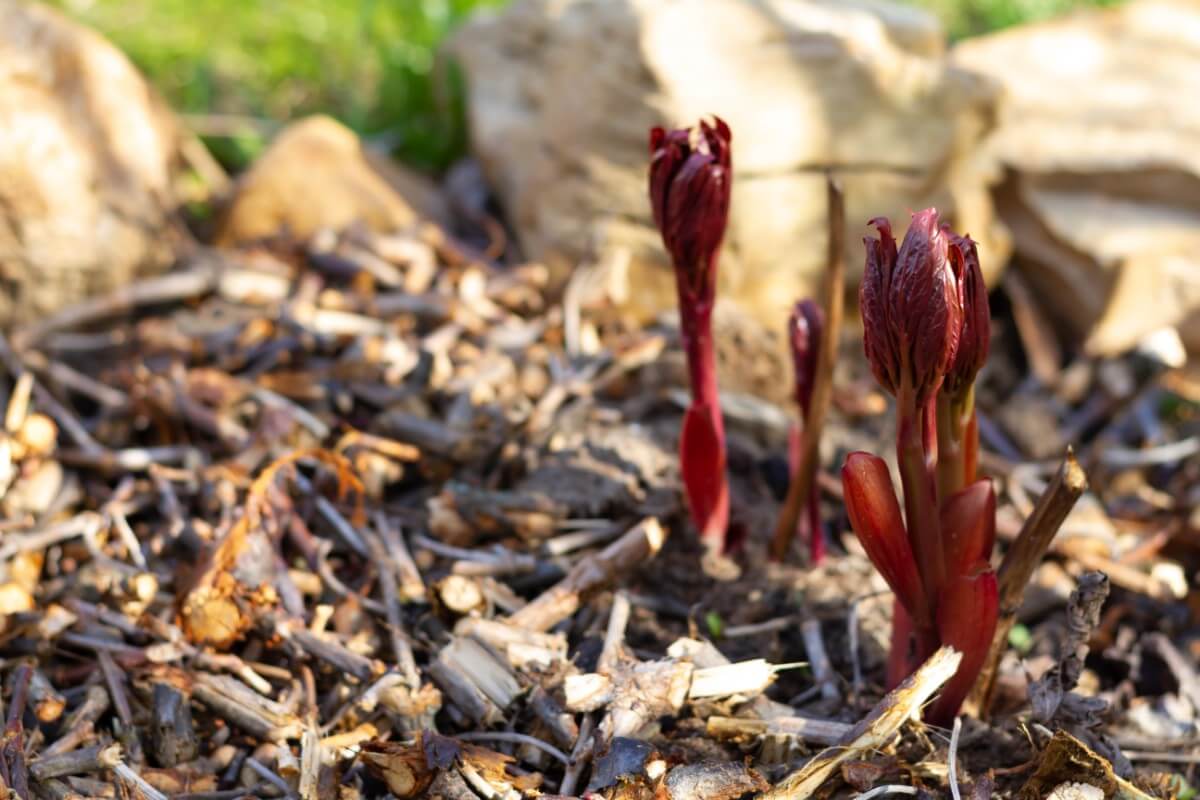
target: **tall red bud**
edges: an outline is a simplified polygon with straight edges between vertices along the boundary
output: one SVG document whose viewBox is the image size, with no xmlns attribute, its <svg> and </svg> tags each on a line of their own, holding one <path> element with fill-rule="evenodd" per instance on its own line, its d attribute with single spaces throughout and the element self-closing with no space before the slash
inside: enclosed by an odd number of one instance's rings
<svg viewBox="0 0 1200 800">
<path fill-rule="evenodd" d="M 796 303 L 790 315 L 788 324 L 789 342 L 793 362 L 795 385 L 795 397 L 802 416 L 807 418 L 816 379 L 816 372 L 825 324 L 825 312 L 813 299 L 804 299 Z"/>
<path fill-rule="evenodd" d="M 685 415 L 680 444 L 681 472 L 693 520 L 710 551 L 725 549 L 729 502 L 725 463 L 725 435 L 719 404 L 711 326 L 711 314 L 715 298 L 718 252 L 726 229 L 731 193 L 731 131 L 724 121 L 715 117 L 712 124 L 701 120 L 699 129 L 651 130 L 650 139 L 649 193 L 653 216 L 673 264 L 678 295 L 682 341 L 687 357 L 693 402 Z"/>
<path fill-rule="evenodd" d="M 681 302 L 686 298 L 692 302 L 713 303 L 716 284 L 716 258 L 726 229 L 731 193 L 731 131 L 723 120 L 714 117 L 714 125 L 701 120 L 698 131 L 691 129 L 666 130 L 656 127 L 651 132 L 650 198 L 654 220 L 674 265 Z"/>
<path fill-rule="evenodd" d="M 876 378 L 887 391 L 899 397 L 911 390 L 913 403 L 919 408 L 934 395 L 955 355 L 962 323 L 962 309 L 957 280 L 949 259 L 949 232 L 940 226 L 936 210 L 931 208 L 913 215 L 910 226 L 898 251 L 888 220 L 879 217 L 870 222 L 878 229 L 879 239 L 866 238 L 867 261 L 860 291 L 860 306 L 864 324 L 864 343 L 866 354 Z"/>
<path fill-rule="evenodd" d="M 798 470 L 805 436 L 812 435 L 809 429 L 811 403 L 817 377 L 817 370 L 825 327 L 825 312 L 816 301 L 809 298 L 796 302 L 789 318 L 788 335 L 794 370 L 794 393 L 804 427 L 793 427 L 790 439 L 790 461 L 793 474 Z M 818 564 L 823 560 L 825 553 L 824 537 L 814 473 L 806 508 L 798 520 L 797 531 L 802 539 L 808 538 L 811 563 Z"/>
<path fill-rule="evenodd" d="M 867 357 L 880 384 L 897 397 L 897 450 L 906 514 L 903 528 L 884 462 L 862 453 L 851 454 L 842 473 L 849 519 L 869 556 L 897 595 L 889 675 L 893 681 L 928 657 L 938 645 L 951 645 L 964 654 L 959 668 L 925 716 L 940 725 L 950 722 L 973 684 L 990 647 L 998 613 L 998 584 L 989 562 L 995 535 L 995 496 L 989 480 L 974 481 L 974 378 L 988 355 L 989 320 L 986 294 L 975 243 L 941 225 L 934 209 L 916 213 L 898 250 L 887 219 L 873 220 L 880 237 L 866 239 L 867 259 L 860 299 Z"/>
</svg>

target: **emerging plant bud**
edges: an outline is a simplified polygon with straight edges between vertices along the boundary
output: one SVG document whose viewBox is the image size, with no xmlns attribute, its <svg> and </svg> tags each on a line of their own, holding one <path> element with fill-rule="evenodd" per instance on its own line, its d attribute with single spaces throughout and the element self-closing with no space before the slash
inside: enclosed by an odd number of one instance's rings
<svg viewBox="0 0 1200 800">
<path fill-rule="evenodd" d="M 860 290 L 860 306 L 863 318 L 865 352 L 877 379 L 886 390 L 897 395 L 904 391 L 913 392 L 916 407 L 921 407 L 938 390 L 955 354 L 962 325 L 962 310 L 957 279 L 949 262 L 949 231 L 940 227 L 936 210 L 931 208 L 913 215 L 911 224 L 898 251 L 887 220 L 881 217 L 871 221 L 879 233 L 879 239 L 865 238 L 867 253 L 865 273 Z"/>
<path fill-rule="evenodd" d="M 673 262 L 681 297 L 685 292 L 697 301 L 712 302 L 716 280 L 715 257 L 725 233 L 731 194 L 731 131 L 722 119 L 714 117 L 714 124 L 700 121 L 699 130 L 679 129 L 668 131 L 655 127 L 651 132 L 650 198 L 654 219 Z"/>
<path fill-rule="evenodd" d="M 976 243 L 967 236 L 951 236 L 949 253 L 953 270 L 959 281 L 963 310 L 961 330 L 955 356 L 945 378 L 945 390 L 952 396 L 960 395 L 971 387 L 978 372 L 986 362 L 990 344 L 990 313 L 987 292 L 980 265 Z"/>
<path fill-rule="evenodd" d="M 727 222 L 731 188 L 731 129 L 716 117 L 713 124 L 701 121 L 698 130 L 653 128 L 650 134 L 649 194 L 654 218 L 673 263 L 678 294 L 681 338 L 687 360 L 692 399 L 682 427 L 680 446 L 681 471 L 692 519 L 710 552 L 722 553 L 728 545 L 729 494 L 726 471 L 724 427 L 720 407 L 710 318 L 715 300 L 717 255 Z"/>
<path fill-rule="evenodd" d="M 816 372 L 825 324 L 825 315 L 823 310 L 813 299 L 805 299 L 796 303 L 790 316 L 788 325 L 789 341 L 794 368 L 795 384 L 795 396 L 802 414 L 807 417 L 816 380 Z"/>
</svg>

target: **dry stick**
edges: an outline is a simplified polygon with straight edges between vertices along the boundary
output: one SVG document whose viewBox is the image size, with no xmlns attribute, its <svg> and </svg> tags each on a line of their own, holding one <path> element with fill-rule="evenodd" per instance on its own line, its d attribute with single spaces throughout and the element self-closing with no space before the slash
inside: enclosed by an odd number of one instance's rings
<svg viewBox="0 0 1200 800">
<path fill-rule="evenodd" d="M 826 701 L 837 701 L 840 697 L 840 693 L 837 683 L 837 678 L 825 648 L 821 631 L 820 622 L 814 618 L 807 618 L 801 624 L 802 637 L 810 666 L 815 682 L 819 686 L 822 699 Z"/>
<path fill-rule="evenodd" d="M 982 718 L 986 718 L 993 699 L 999 663 L 1004 651 L 1027 585 L 1065 519 L 1087 487 L 1087 478 L 1070 447 L 1059 470 L 1040 498 L 1003 560 L 998 575 L 1000 617 L 987 658 L 967 702 L 967 708 Z"/>
<path fill-rule="evenodd" d="M 40 382 L 34 381 L 32 390 L 36 400 L 80 449 L 91 454 L 101 452 L 105 449 L 90 434 L 76 416 L 54 397 Z M 15 379 L 19 379 L 24 375 L 29 374 L 20 358 L 4 336 L 0 333 L 0 361 Z"/>
<path fill-rule="evenodd" d="M 115 743 L 107 746 L 98 745 L 50 757 L 42 757 L 30 764 L 30 773 L 39 781 L 70 775 L 86 774 L 114 768 L 121 761 L 122 753 L 120 745 Z"/>
<path fill-rule="evenodd" d="M 824 305 L 827 323 L 818 358 L 815 385 L 810 406 L 804 422 L 803 444 L 795 473 L 792 477 L 783 509 L 778 518 L 771 545 L 771 558 L 782 562 L 789 550 L 803 509 L 808 502 L 817 502 L 817 498 L 810 497 L 819 462 L 819 447 L 822 429 L 832 395 L 832 378 L 843 316 L 844 292 L 845 211 L 843 194 L 839 183 L 830 175 L 827 179 L 829 219 L 827 272 L 824 290 Z"/>
<path fill-rule="evenodd" d="M 178 301 L 209 293 L 216 287 L 220 271 L 219 262 L 205 261 L 191 269 L 137 282 L 121 287 L 106 295 L 89 299 L 61 310 L 50 317 L 31 325 L 19 328 L 13 335 L 13 345 L 19 350 L 30 349 L 49 334 L 62 330 L 76 328 L 98 320 L 131 312 L 139 306 Z"/>
<path fill-rule="evenodd" d="M 568 796 L 574 793 L 577 784 L 590 759 L 592 736 L 595 721 L 591 715 L 586 715 L 581 723 L 577 740 L 570 756 L 570 763 L 564 773 L 564 777 L 559 787 L 559 793 Z"/>
<path fill-rule="evenodd" d="M 615 581 L 617 576 L 631 570 L 652 558 L 661 548 L 667 534 L 657 519 L 647 517 L 598 554 L 584 558 L 573 567 L 566 577 L 509 617 L 508 623 L 533 630 L 545 631 L 575 613 L 589 594 Z"/>
<path fill-rule="evenodd" d="M 961 654 L 949 647 L 942 647 L 933 654 L 917 671 L 881 700 L 863 720 L 836 746 L 823 751 L 771 790 L 761 796 L 761 800 L 799 800 L 810 797 L 842 763 L 886 746 L 904 722 L 918 714 L 922 706 L 956 671 L 961 660 Z"/>
<path fill-rule="evenodd" d="M 367 536 L 367 542 L 376 565 L 388 629 L 388 633 L 396 666 L 405 678 L 411 690 L 415 691 L 420 688 L 420 679 L 412 649 L 405 632 L 401 613 L 393 561 L 389 558 L 381 539 L 374 536 Z M 381 534 L 387 527 L 387 522 L 382 512 L 377 512 L 375 519 L 375 528 Z"/>
</svg>

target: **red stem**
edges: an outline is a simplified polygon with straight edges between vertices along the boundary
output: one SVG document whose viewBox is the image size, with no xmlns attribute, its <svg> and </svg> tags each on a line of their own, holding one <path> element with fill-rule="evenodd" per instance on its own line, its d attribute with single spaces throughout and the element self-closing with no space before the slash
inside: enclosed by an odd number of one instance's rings
<svg viewBox="0 0 1200 800">
<path fill-rule="evenodd" d="M 822 563 L 826 553 L 826 549 L 823 526 L 820 512 L 819 495 L 815 472 L 810 487 L 807 506 L 809 534 L 810 560 L 812 567 Z"/>
<path fill-rule="evenodd" d="M 910 386 L 903 384 L 897 398 L 899 422 L 897 449 L 909 537 L 930 612 L 935 614 L 940 588 L 944 582 L 944 562 L 941 539 L 935 475 L 936 455 L 936 426 L 930 430 L 933 415 L 932 402 L 921 409 L 917 408 L 914 394 Z M 935 650 L 937 638 L 933 618 L 913 621 L 921 651 L 932 641 Z"/>
</svg>

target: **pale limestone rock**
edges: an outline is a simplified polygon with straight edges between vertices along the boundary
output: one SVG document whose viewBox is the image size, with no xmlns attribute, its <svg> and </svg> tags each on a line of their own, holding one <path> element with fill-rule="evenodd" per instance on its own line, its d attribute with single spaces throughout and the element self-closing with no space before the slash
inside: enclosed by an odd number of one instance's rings
<svg viewBox="0 0 1200 800">
<path fill-rule="evenodd" d="M 1084 340 L 1087 351 L 1105 355 L 1130 349 L 1144 336 L 1165 325 L 1177 324 L 1190 351 L 1200 348 L 1200 130 L 1200 109 L 1186 100 L 1200 93 L 1200 4 L 1183 0 L 1145 0 L 1108 11 L 1086 13 L 964 42 L 954 50 L 954 61 L 1003 83 L 1007 95 L 985 155 L 1008 175 L 996 193 L 1000 216 L 1012 230 L 1020 266 L 1065 334 Z"/>
<path fill-rule="evenodd" d="M 182 136 L 175 120 L 126 57 L 103 38 L 44 6 L 15 0 L 0 0 L 0 175 L 0 325 L 19 323 L 169 266 L 174 255 L 169 227 L 176 201 L 171 187 Z"/>
<path fill-rule="evenodd" d="M 366 147 L 353 131 L 330 117 L 317 115 L 303 119 L 286 127 L 237 183 L 234 194 L 220 222 L 216 241 L 221 244 L 248 242 L 285 234 L 303 241 L 322 229 L 340 230 L 359 223 L 382 233 L 411 227 L 422 216 L 446 223 L 451 215 L 439 190 L 423 177 L 404 168 Z"/>
<path fill-rule="evenodd" d="M 956 225 L 981 240 L 988 272 L 993 275 L 1006 258 L 1006 240 L 992 219 L 990 195 L 970 156 L 994 117 L 992 83 L 945 64 L 942 31 L 925 12 L 873 0 L 518 0 L 503 11 L 475 17 L 450 41 L 449 52 L 465 72 L 472 146 L 529 256 L 547 261 L 562 276 L 581 262 L 602 261 L 615 250 L 629 252 L 629 308 L 646 316 L 674 306 L 674 284 L 646 201 L 647 135 L 651 126 L 689 124 L 707 113 L 720 114 L 733 128 L 734 185 L 731 218 L 720 269 L 720 293 L 770 328 L 782 326 L 791 303 L 816 289 L 827 251 L 825 170 L 832 170 L 846 186 L 849 278 L 853 283 L 861 272 L 867 220 L 880 214 L 894 217 L 902 233 L 909 212 L 936 203 Z"/>
</svg>

